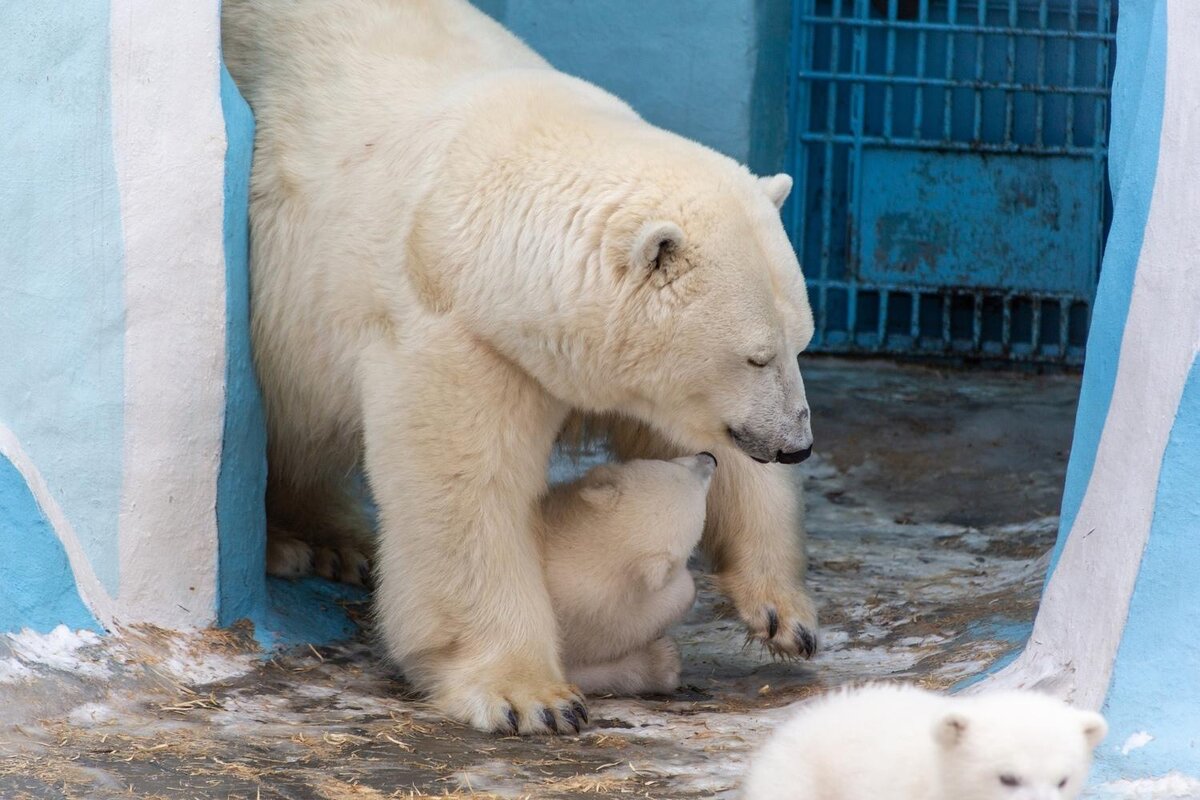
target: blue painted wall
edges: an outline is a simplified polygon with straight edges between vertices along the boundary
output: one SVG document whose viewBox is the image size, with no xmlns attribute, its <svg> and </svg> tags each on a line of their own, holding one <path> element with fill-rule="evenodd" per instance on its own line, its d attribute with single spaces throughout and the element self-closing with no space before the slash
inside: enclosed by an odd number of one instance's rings
<svg viewBox="0 0 1200 800">
<path fill-rule="evenodd" d="M 122 475 L 124 287 L 122 273 L 122 236 L 113 152 L 108 55 L 109 5 L 102 0 L 72 3 L 9 3 L 3 11 L 4 46 L 0 50 L 0 119 L 4 120 L 0 146 L 0 340 L 6 347 L 0 362 L 0 423 L 13 429 L 72 523 L 97 576 L 112 595 L 118 584 L 117 523 Z M 0 482 L 20 480 L 14 471 L 4 471 Z"/>
<path fill-rule="evenodd" d="M 248 192 L 254 133 L 253 116 L 226 69 L 221 69 L 221 96 L 227 141 L 225 170 L 224 240 L 227 285 L 226 370 L 227 389 L 222 454 L 218 484 L 217 507 L 219 538 L 219 624 L 226 624 L 258 613 L 266 606 L 265 561 L 265 513 L 263 503 L 266 484 L 266 434 L 262 403 L 252 362 L 250 332 Z"/>
<path fill-rule="evenodd" d="M 648 121 L 706 144 L 765 174 L 782 169 L 786 147 L 787 51 L 791 20 L 791 0 L 622 0 L 476 0 L 476 4 L 528 43 L 557 68 L 590 81 L 626 100 Z"/>
</svg>

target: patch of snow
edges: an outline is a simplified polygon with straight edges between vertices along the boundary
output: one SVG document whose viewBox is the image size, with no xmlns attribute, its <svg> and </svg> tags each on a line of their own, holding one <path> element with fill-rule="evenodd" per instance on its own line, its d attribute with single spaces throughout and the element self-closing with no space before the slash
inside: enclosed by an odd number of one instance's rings
<svg viewBox="0 0 1200 800">
<path fill-rule="evenodd" d="M 84 630 L 72 631 L 65 625 L 59 625 L 47 634 L 40 634 L 28 629 L 8 635 L 14 655 L 27 665 L 35 665 L 91 677 L 106 677 L 110 671 L 96 660 L 90 659 L 80 652 L 84 648 L 100 644 L 101 638 L 93 632 Z"/>
<path fill-rule="evenodd" d="M 170 643 L 170 656 L 161 663 L 162 668 L 177 678 L 191 685 L 199 685 L 226 680 L 244 675 L 250 672 L 256 662 L 255 655 L 244 653 L 229 655 L 204 649 L 201 645 L 184 640 L 175 640 Z"/>
<path fill-rule="evenodd" d="M 8 658 L 6 659 L 0 659 L 0 684 L 15 683 L 22 681 L 32 676 L 32 671 L 18 660 L 14 658 Z"/>
<path fill-rule="evenodd" d="M 1122 745 L 1120 751 L 1123 756 L 1127 756 L 1132 751 L 1143 747 L 1155 738 L 1146 731 L 1139 731 L 1129 736 Z"/>
</svg>

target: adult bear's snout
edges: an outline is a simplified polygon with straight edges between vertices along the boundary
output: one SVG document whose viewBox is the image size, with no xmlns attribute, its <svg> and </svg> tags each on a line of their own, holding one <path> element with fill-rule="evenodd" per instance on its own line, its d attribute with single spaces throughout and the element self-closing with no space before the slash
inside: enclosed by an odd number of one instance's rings
<svg viewBox="0 0 1200 800">
<path fill-rule="evenodd" d="M 802 462 L 809 458 L 812 452 L 812 445 L 801 450 L 786 452 L 782 450 L 777 452 L 775 460 L 783 464 L 797 464 Z"/>
</svg>

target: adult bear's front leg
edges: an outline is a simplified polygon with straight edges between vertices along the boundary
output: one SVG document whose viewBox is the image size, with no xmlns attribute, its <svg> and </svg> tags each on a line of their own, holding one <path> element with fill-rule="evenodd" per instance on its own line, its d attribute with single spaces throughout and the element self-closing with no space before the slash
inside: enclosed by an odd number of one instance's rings
<svg viewBox="0 0 1200 800">
<path fill-rule="evenodd" d="M 714 448 L 719 462 L 709 491 L 706 524 L 702 547 L 715 571 L 719 588 L 732 600 L 751 635 L 779 655 L 811 657 L 816 649 L 818 624 L 816 607 L 804 587 L 806 535 L 803 518 L 803 501 L 796 468 L 777 464 L 757 464 L 733 447 Z M 677 457 L 682 451 L 642 422 L 612 417 L 574 421 L 574 428 L 605 435 L 620 459 Z"/>
<path fill-rule="evenodd" d="M 365 464 L 381 518 L 376 597 L 378 621 L 386 646 L 408 676 L 443 712 L 483 730 L 529 733 L 574 732 L 586 721 L 586 709 L 579 691 L 566 683 L 556 650 L 556 628 L 532 527 L 536 499 L 544 487 L 549 452 L 565 411 L 528 376 L 447 318 L 427 322 L 401 342 L 383 341 L 369 348 L 362 361 Z"/>
<path fill-rule="evenodd" d="M 817 648 L 817 609 L 804 587 L 806 537 L 803 518 L 803 500 L 796 468 L 773 464 L 758 464 L 732 449 L 718 456 L 721 462 L 710 489 L 706 530 L 702 545 L 716 569 L 719 587 L 733 602 L 752 635 L 778 655 L 811 657 Z"/>
</svg>

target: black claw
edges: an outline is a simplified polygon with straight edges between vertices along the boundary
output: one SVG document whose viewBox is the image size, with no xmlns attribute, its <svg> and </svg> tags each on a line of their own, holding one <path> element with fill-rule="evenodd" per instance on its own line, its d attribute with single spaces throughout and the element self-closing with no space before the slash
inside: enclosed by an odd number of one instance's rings
<svg viewBox="0 0 1200 800">
<path fill-rule="evenodd" d="M 799 647 L 800 653 L 806 658 L 811 658 L 815 653 L 817 649 L 817 644 L 816 637 L 803 625 L 797 624 L 795 628 L 795 634 Z"/>
<path fill-rule="evenodd" d="M 561 707 L 559 712 L 565 722 L 573 728 L 575 733 L 579 732 L 581 728 L 581 722 L 572 709 L 565 707 Z"/>
<path fill-rule="evenodd" d="M 515 735 L 519 730 L 519 723 L 517 713 L 513 708 L 509 707 L 505 714 L 508 725 L 508 733 Z"/>
<path fill-rule="evenodd" d="M 778 630 L 779 621 L 777 611 L 773 608 L 768 608 L 767 612 L 768 624 L 768 639 L 772 639 L 775 637 Z"/>
<path fill-rule="evenodd" d="M 556 717 L 549 708 L 543 708 L 540 712 L 541 719 L 544 725 L 553 732 L 558 733 L 559 729 Z"/>
<path fill-rule="evenodd" d="M 587 709 L 585 705 L 579 702 L 572 703 L 572 707 L 577 717 L 586 725 L 589 721 L 589 717 Z"/>
</svg>

